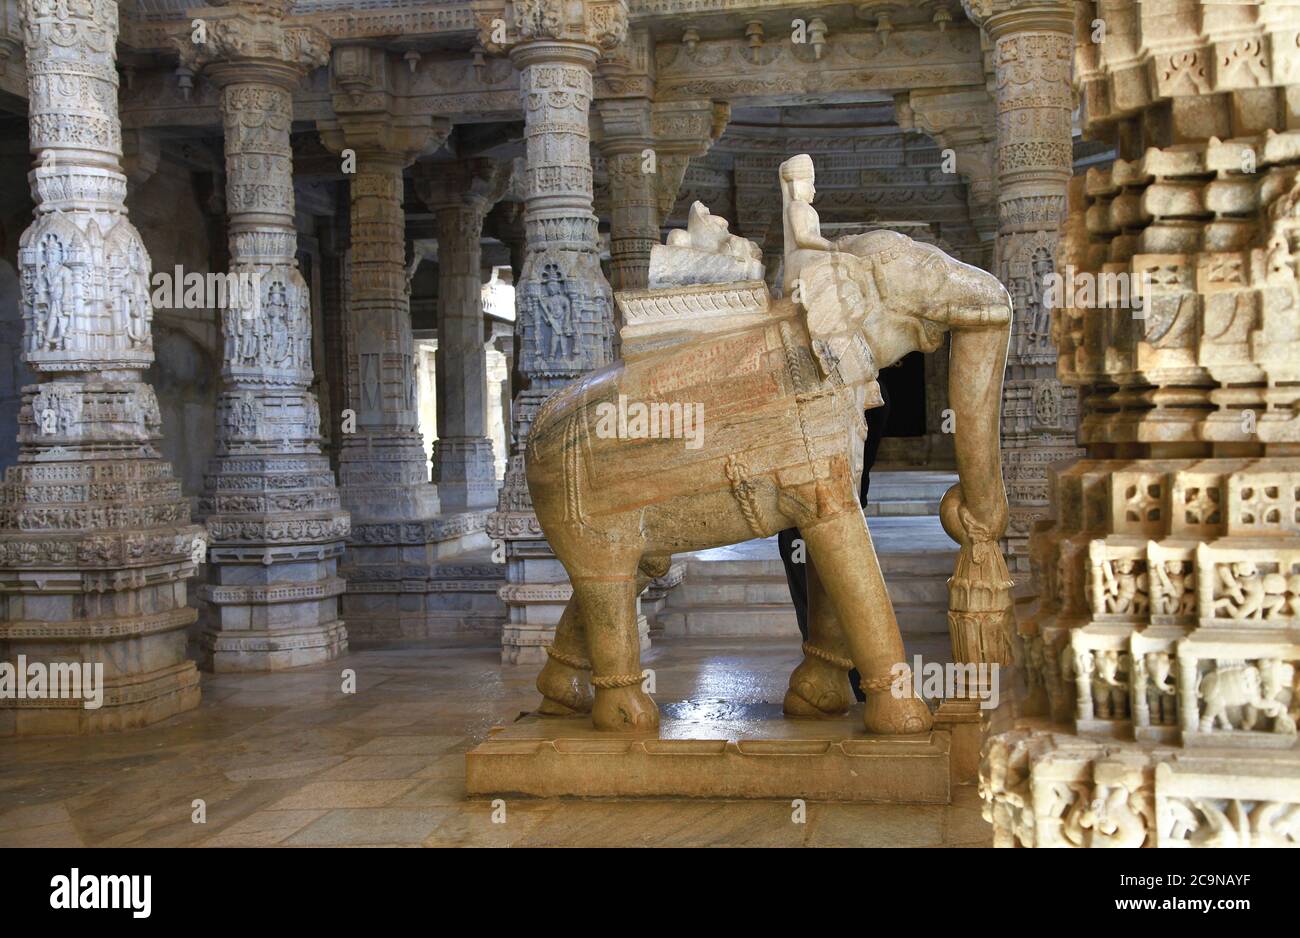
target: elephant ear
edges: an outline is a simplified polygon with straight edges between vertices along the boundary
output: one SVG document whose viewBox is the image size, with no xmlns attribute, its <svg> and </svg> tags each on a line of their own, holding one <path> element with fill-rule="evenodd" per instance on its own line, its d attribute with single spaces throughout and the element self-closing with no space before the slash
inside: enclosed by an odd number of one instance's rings
<svg viewBox="0 0 1300 938">
<path fill-rule="evenodd" d="M 803 268 L 797 300 L 804 308 L 813 353 L 824 378 L 846 384 L 870 382 L 868 407 L 882 404 L 875 380 L 879 369 L 862 330 L 870 313 L 881 306 L 883 299 L 874 270 L 875 259 L 840 253 L 829 253 Z"/>
</svg>

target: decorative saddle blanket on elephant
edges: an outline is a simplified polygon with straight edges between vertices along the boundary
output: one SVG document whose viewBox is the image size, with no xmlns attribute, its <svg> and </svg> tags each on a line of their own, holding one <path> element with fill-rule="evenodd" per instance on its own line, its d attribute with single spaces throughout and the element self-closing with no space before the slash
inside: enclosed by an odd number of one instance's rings
<svg viewBox="0 0 1300 938">
<path fill-rule="evenodd" d="M 658 493 L 699 494 L 728 488 L 757 515 L 751 523 L 755 535 L 772 533 L 762 528 L 776 498 L 783 499 L 781 513 L 815 516 L 827 507 L 817 505 L 830 489 L 855 499 L 865 428 L 863 409 L 879 392 L 876 384 L 848 386 L 823 379 L 812 358 L 807 338 L 789 301 L 778 301 L 786 317 L 718 335 L 699 336 L 635 356 L 573 382 L 549 398 L 537 416 L 530 434 L 529 485 L 559 471 L 568 494 L 567 520 L 583 524 L 594 521 L 583 493 L 598 490 L 601 515 L 653 507 Z"/>
</svg>

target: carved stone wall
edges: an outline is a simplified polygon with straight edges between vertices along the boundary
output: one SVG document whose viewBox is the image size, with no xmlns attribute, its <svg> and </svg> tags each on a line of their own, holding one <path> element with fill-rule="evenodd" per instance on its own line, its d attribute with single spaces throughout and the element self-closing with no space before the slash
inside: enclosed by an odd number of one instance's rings
<svg viewBox="0 0 1300 938">
<path fill-rule="evenodd" d="M 1084 456 L 1052 479 L 1054 519 L 1035 533 L 1031 547 L 1044 587 L 1037 612 L 1022 623 L 1029 685 L 1028 710 L 1070 727 L 1074 734 L 1018 731 L 996 737 L 987 745 L 981 785 L 1000 842 L 1038 845 L 1259 846 L 1296 844 L 1297 735 L 1300 604 L 1300 421 L 1294 382 L 1300 356 L 1296 252 L 1300 247 L 1300 137 L 1283 110 L 1300 80 L 1299 7 L 1292 2 L 1221 7 L 1211 17 L 1192 7 L 1160 8 L 1123 0 L 1078 4 L 1075 59 L 1088 136 L 1113 144 L 1119 158 L 1072 181 L 1062 264 L 1068 278 L 1053 326 L 1060 378 L 1081 395 Z M 1104 39 L 1094 42 L 1096 19 L 1105 24 Z"/>
<path fill-rule="evenodd" d="M 0 658 L 17 668 L 26 663 L 102 668 L 102 707 L 91 709 L 78 697 L 0 700 L 0 733 L 4 735 L 95 732 L 150 724 L 198 704 L 197 669 L 185 656 L 186 628 L 196 617 L 186 603 L 186 586 L 206 545 L 202 528 L 190 522 L 189 509 L 170 467 L 158 454 L 161 423 L 157 398 L 141 375 L 153 360 L 149 254 L 123 208 L 127 181 L 121 170 L 122 139 L 117 107 L 116 43 L 119 11 L 114 0 L 62 5 L 34 0 L 21 4 L 27 71 L 30 147 L 37 160 L 29 176 L 37 217 L 20 239 L 18 255 L 25 364 L 39 380 L 23 389 L 19 418 L 19 456 L 0 487 Z"/>
</svg>

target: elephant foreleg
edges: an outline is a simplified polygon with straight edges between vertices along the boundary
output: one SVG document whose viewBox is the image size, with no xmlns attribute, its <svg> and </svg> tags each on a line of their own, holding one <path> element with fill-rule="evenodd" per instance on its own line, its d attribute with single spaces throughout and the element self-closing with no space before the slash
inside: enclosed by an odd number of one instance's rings
<svg viewBox="0 0 1300 938">
<path fill-rule="evenodd" d="M 658 711 L 654 702 L 642 688 L 643 677 L 640 659 L 640 645 L 636 624 L 635 601 L 639 591 L 638 577 L 630 571 L 627 575 L 573 577 L 574 590 L 582 612 L 593 669 L 592 680 L 595 692 L 592 714 L 594 727 L 601 730 L 654 731 L 659 725 Z"/>
<path fill-rule="evenodd" d="M 864 722 L 868 732 L 895 735 L 924 732 L 933 725 L 927 705 L 912 694 L 911 680 L 900 680 L 895 666 L 905 663 L 905 654 L 894 612 L 864 516 L 856 505 L 850 509 L 810 525 L 800 525 L 812 559 L 817 566 L 822 586 L 835 608 L 852 659 L 862 676 L 862 688 L 866 695 Z"/>
<path fill-rule="evenodd" d="M 845 675 L 853 666 L 848 645 L 833 605 L 818 575 L 814 564 L 808 559 L 806 566 L 808 597 L 808 640 L 803 645 L 804 659 L 792 672 L 783 706 L 785 714 L 796 716 L 838 715 L 846 712 L 849 704 Z"/>
</svg>

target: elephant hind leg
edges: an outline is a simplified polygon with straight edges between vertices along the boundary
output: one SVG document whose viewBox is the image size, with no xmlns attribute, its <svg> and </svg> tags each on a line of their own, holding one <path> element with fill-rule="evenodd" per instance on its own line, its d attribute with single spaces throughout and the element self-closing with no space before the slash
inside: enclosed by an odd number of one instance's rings
<svg viewBox="0 0 1300 938">
<path fill-rule="evenodd" d="M 803 717 L 835 716 L 846 712 L 850 701 L 845 674 L 854 667 L 840 621 L 813 564 L 811 560 L 806 562 L 808 591 L 808 640 L 802 644 L 804 659 L 792 672 L 782 708 L 787 715 Z"/>
<path fill-rule="evenodd" d="M 536 688 L 544 696 L 538 712 L 546 715 L 563 716 L 590 712 L 592 708 L 592 696 L 589 683 L 590 662 L 584 625 L 576 591 L 565 608 L 557 627 L 554 644 L 547 647 L 548 659 L 536 681 Z"/>
</svg>

